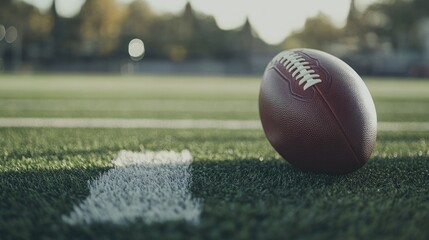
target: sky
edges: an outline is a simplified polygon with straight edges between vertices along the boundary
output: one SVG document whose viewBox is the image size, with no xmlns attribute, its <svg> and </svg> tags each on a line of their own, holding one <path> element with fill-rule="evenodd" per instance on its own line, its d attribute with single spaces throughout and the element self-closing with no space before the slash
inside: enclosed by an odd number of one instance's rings
<svg viewBox="0 0 429 240">
<path fill-rule="evenodd" d="M 350 0 L 216 0 L 146 0 L 153 10 L 160 13 L 176 13 L 182 10 L 187 2 L 190 1 L 194 9 L 197 11 L 214 16 L 219 27 L 225 30 L 233 29 L 242 26 L 247 16 L 256 33 L 266 42 L 270 44 L 275 44 L 279 43 L 292 32 L 298 30 L 303 27 L 306 19 L 316 15 L 322 13 L 328 16 L 336 26 L 343 26 L 349 10 Z M 77 14 L 85 0 L 57 0 L 57 12 L 64 17 L 71 17 Z M 53 0 L 23 0 L 42 9 L 48 9 L 51 5 Z M 361 10 L 379 0 L 356 0 L 357 9 Z M 117 0 L 122 3 L 128 3 L 134 0 Z"/>
</svg>

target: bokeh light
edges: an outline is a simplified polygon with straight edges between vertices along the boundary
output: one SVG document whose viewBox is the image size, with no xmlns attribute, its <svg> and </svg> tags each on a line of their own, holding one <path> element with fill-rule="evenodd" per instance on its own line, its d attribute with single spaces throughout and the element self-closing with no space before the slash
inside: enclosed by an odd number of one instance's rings
<svg viewBox="0 0 429 240">
<path fill-rule="evenodd" d="M 140 39 L 134 38 L 136 39 L 133 39 L 129 42 L 128 49 L 129 54 L 132 60 L 137 61 L 142 59 L 144 55 L 145 51 L 145 49 L 143 41 Z"/>
<path fill-rule="evenodd" d="M 18 33 L 17 29 L 13 26 L 9 27 L 6 31 L 5 35 L 5 39 L 7 43 L 12 43 L 16 41 L 18 37 Z"/>
</svg>

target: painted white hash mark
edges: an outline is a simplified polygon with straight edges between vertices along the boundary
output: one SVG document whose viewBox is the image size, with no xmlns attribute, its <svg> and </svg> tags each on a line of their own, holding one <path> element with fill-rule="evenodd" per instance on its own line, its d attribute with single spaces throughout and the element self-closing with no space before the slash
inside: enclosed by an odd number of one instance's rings
<svg viewBox="0 0 429 240">
<path fill-rule="evenodd" d="M 165 151 L 153 152 L 149 151 L 141 152 L 120 151 L 117 158 L 113 160 L 114 167 L 88 183 L 90 194 L 84 201 L 74 207 L 72 212 L 62 217 L 63 221 L 71 225 L 80 224 L 88 224 L 96 222 L 109 222 L 117 224 L 124 224 L 139 219 L 148 224 L 170 221 L 183 220 L 198 224 L 202 207 L 201 201 L 192 197 L 190 189 L 191 181 L 191 167 L 192 157 L 189 151 L 185 150 L 179 153 L 171 151 Z"/>
</svg>

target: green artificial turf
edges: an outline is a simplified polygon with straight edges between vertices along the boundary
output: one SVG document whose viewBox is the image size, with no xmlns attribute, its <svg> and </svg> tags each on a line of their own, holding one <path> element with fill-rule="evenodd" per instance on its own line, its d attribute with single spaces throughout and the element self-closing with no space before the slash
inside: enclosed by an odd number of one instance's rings
<svg viewBox="0 0 429 240">
<path fill-rule="evenodd" d="M 334 176 L 301 172 L 286 162 L 272 149 L 261 130 L 212 130 L 106 129 L 16 128 L 0 128 L 0 239 L 246 239 L 429 239 L 429 132 L 380 132 L 371 160 L 361 169 L 349 175 Z M 64 75 L 0 75 L 0 117 L 63 117 L 201 119 L 258 119 L 257 99 L 260 79 L 256 77 L 144 76 Z M 203 209 L 200 223 L 195 225 L 184 222 L 170 222 L 148 225 L 138 221 L 125 226 L 102 224 L 68 226 L 60 217 L 70 212 L 74 205 L 86 198 L 89 192 L 87 183 L 112 167 L 111 161 L 119 151 L 124 150 L 180 150 L 189 149 L 193 156 L 191 190 L 194 197 L 201 199 Z M 379 121 L 429 122 L 429 80 L 365 79 L 375 101 Z"/>
<path fill-rule="evenodd" d="M 259 119 L 257 102 L 260 81 L 260 77 L 244 77 L 162 76 L 81 75 L 0 75 L 0 117 L 67 117 L 78 118 L 82 117 L 113 118 L 149 118 L 172 119 Z M 429 122 L 429 81 L 412 79 L 387 79 L 365 78 L 366 83 L 372 94 L 377 110 L 379 121 L 410 121 Z"/>
<path fill-rule="evenodd" d="M 429 232 L 429 139 L 428 133 L 384 133 L 379 136 L 377 146 L 372 158 L 363 168 L 352 174 L 336 176 L 301 172 L 284 161 L 272 149 L 260 130 L 139 130 L 99 129 L 46 129 L 2 128 L 0 132 L 0 189 L 0 235 L 2 239 L 23 238 L 40 238 L 49 239 L 76 238 L 80 239 L 90 237 L 108 239 L 119 238 L 128 239 L 155 238 L 194 239 L 274 239 L 278 238 L 321 239 L 427 239 Z M 143 148 L 153 150 L 169 149 L 174 150 L 190 149 L 195 160 L 192 166 L 192 194 L 203 201 L 203 210 L 200 223 L 196 225 L 180 222 L 146 225 L 139 221 L 126 226 L 103 224 L 69 226 L 62 222 L 61 216 L 71 211 L 73 205 L 84 199 L 88 194 L 87 181 L 95 178 L 111 167 L 111 160 L 121 148 L 137 151 Z"/>
</svg>

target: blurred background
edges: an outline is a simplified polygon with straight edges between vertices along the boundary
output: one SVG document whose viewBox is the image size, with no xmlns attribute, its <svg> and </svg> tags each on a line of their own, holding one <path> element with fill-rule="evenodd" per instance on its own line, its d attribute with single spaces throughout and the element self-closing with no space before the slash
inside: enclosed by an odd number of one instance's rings
<svg viewBox="0 0 429 240">
<path fill-rule="evenodd" d="M 184 0 L 133 0 L 0 0 L 0 72 L 84 72 L 121 73 L 160 73 L 261 75 L 268 61 L 281 50 L 298 47 L 309 47 L 327 51 L 345 60 L 360 74 L 372 76 L 396 76 L 429 77 L 429 0 L 327 0 L 321 1 L 307 0 L 299 1 L 255 0 L 251 1 L 241 0 L 228 1 Z"/>
</svg>

